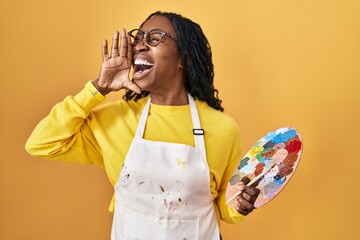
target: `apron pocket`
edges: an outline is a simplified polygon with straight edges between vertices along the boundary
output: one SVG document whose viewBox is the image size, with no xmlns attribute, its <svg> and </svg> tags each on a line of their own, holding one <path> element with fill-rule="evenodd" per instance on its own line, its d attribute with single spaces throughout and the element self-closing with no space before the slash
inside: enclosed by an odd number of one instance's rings
<svg viewBox="0 0 360 240">
<path fill-rule="evenodd" d="M 198 240 L 198 236 L 199 222 L 197 219 L 191 220 L 161 220 L 145 216 L 130 209 L 126 209 L 125 212 L 124 237 L 124 240 Z"/>
<path fill-rule="evenodd" d="M 161 220 L 159 221 L 158 222 L 158 229 L 157 238 L 154 239 L 168 240 L 170 239 L 179 240 L 198 240 L 198 220 Z"/>
<path fill-rule="evenodd" d="M 127 186 L 133 183 L 134 181 L 134 171 L 131 171 L 123 169 L 120 174 L 119 179 L 116 185 L 119 184 L 121 184 L 123 186 Z"/>
</svg>

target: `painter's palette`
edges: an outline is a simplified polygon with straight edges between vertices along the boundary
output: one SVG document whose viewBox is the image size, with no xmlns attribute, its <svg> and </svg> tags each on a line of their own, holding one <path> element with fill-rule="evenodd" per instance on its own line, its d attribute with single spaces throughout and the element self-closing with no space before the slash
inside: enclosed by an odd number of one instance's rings
<svg viewBox="0 0 360 240">
<path fill-rule="evenodd" d="M 257 208 L 267 203 L 277 195 L 285 186 L 292 176 L 299 162 L 302 151 L 302 140 L 300 134 L 296 129 L 289 127 L 283 127 L 285 128 L 280 128 L 275 131 L 270 132 L 254 144 L 250 150 L 245 155 L 234 172 L 231 178 L 227 188 L 226 196 L 228 204 L 235 209 L 236 200 L 230 200 L 232 196 L 238 192 L 240 179 L 246 176 L 251 180 L 252 180 L 263 175 L 257 186 L 260 190 L 260 193 L 255 203 L 255 207 Z"/>
</svg>

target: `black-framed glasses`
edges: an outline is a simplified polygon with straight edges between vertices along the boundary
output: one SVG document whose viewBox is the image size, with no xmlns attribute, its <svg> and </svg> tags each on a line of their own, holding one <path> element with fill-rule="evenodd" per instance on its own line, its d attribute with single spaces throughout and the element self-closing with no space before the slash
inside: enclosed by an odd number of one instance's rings
<svg viewBox="0 0 360 240">
<path fill-rule="evenodd" d="M 174 38 L 169 34 L 159 29 L 154 29 L 148 32 L 140 30 L 141 29 L 134 29 L 130 31 L 129 30 L 128 34 L 133 40 L 132 45 L 134 46 L 141 42 L 145 35 L 145 42 L 149 45 L 153 47 L 157 46 L 163 40 L 164 36 L 165 36 L 177 42 L 177 39 Z"/>
</svg>

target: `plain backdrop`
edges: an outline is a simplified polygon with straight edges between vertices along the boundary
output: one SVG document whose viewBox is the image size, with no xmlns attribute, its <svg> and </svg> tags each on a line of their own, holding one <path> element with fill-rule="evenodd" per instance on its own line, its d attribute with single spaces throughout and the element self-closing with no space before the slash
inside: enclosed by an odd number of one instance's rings
<svg viewBox="0 0 360 240">
<path fill-rule="evenodd" d="M 52 106 L 68 95 L 73 95 L 82 89 L 86 82 L 97 77 L 101 64 L 101 45 L 104 38 L 111 39 L 114 30 L 124 27 L 128 30 L 138 27 L 149 14 L 157 10 L 177 12 L 199 23 L 202 27 L 212 46 L 215 69 L 215 84 L 219 91 L 226 113 L 232 116 L 241 128 L 243 154 L 261 137 L 269 131 L 284 126 L 295 126 L 302 135 L 304 142 L 303 155 L 298 168 L 286 188 L 271 202 L 254 212 L 238 225 L 220 223 L 224 240 L 246 239 L 289 240 L 318 239 L 335 240 L 339 239 L 360 240 L 359 228 L 360 218 L 359 168 L 360 102 L 360 0 L 224 0 L 220 1 L 158 0 L 147 1 L 93 0 L 0 0 L 0 82 L 0 135 L 1 139 L 0 192 L 0 240 L 77 240 L 81 239 L 94 240 L 109 239 L 112 216 L 107 210 L 113 190 L 103 169 L 78 164 L 53 162 L 29 156 L 24 150 L 24 145 L 33 128 L 50 110 Z M 119 99 L 124 92 L 110 94 L 107 101 Z"/>
</svg>

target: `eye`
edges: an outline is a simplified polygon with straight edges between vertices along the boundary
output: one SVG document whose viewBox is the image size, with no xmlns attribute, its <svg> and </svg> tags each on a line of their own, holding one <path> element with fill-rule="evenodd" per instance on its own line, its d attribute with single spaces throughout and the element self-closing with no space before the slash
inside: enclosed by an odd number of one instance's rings
<svg viewBox="0 0 360 240">
<path fill-rule="evenodd" d="M 132 44 L 135 45 L 139 43 L 142 39 L 143 37 L 143 33 L 139 31 L 135 31 L 135 29 L 132 34 L 129 36 L 131 36 L 133 40 Z"/>
<path fill-rule="evenodd" d="M 153 36 L 152 36 L 150 40 L 153 41 L 159 41 L 161 39 L 159 37 Z"/>
<path fill-rule="evenodd" d="M 137 42 L 141 41 L 142 37 L 142 35 L 141 34 L 137 34 L 136 36 L 135 34 L 134 41 Z"/>
<path fill-rule="evenodd" d="M 151 32 L 148 37 L 150 42 L 154 44 L 160 42 L 161 40 L 162 34 L 158 32 Z"/>
</svg>

